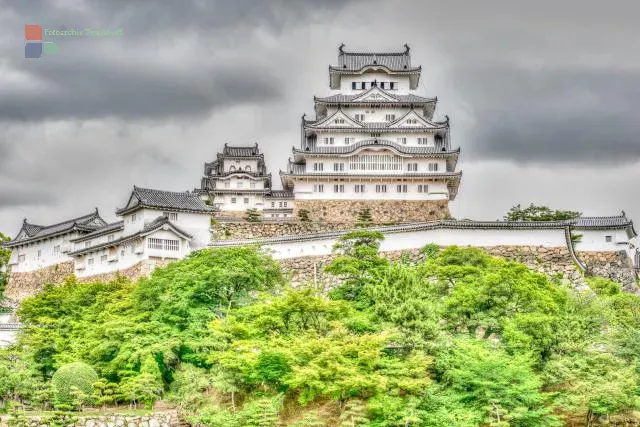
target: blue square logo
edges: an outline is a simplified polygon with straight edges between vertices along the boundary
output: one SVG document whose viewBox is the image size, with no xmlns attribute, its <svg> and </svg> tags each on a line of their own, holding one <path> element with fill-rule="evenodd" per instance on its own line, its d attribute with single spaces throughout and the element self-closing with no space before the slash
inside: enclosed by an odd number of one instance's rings
<svg viewBox="0 0 640 427">
<path fill-rule="evenodd" d="M 42 55 L 43 51 L 43 47 L 42 42 L 27 42 L 25 45 L 25 58 L 40 58 Z"/>
</svg>

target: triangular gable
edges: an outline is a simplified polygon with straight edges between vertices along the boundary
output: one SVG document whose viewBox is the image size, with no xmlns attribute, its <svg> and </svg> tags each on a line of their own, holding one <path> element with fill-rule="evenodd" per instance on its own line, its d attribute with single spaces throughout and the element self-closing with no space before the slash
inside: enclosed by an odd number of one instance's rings
<svg viewBox="0 0 640 427">
<path fill-rule="evenodd" d="M 187 240 L 189 240 L 193 237 L 176 227 L 172 222 L 168 221 L 163 221 L 156 226 L 149 230 L 148 230 L 141 235 L 146 236 L 150 236 L 160 231 L 169 231 L 178 236 Z"/>
<path fill-rule="evenodd" d="M 353 98 L 351 102 L 398 102 L 399 99 L 388 93 L 376 86 L 375 86 L 370 89 L 357 97 Z"/>
<path fill-rule="evenodd" d="M 134 188 L 127 202 L 127 203 L 122 210 L 126 210 L 135 206 L 139 204 L 140 200 L 140 199 L 137 194 L 135 188 Z"/>
<path fill-rule="evenodd" d="M 350 128 L 355 127 L 361 128 L 365 126 L 364 125 L 352 119 L 339 108 L 336 112 L 324 120 L 312 126 L 315 128 L 340 127 Z"/>
<path fill-rule="evenodd" d="M 412 109 L 407 113 L 398 119 L 394 122 L 388 125 L 388 128 L 394 128 L 423 127 L 434 128 L 439 127 L 425 119 L 414 110 Z"/>
</svg>

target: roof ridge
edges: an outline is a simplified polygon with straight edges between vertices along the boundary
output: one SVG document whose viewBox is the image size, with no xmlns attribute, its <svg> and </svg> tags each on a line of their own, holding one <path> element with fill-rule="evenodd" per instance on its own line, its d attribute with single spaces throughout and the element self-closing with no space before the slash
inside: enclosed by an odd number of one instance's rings
<svg viewBox="0 0 640 427">
<path fill-rule="evenodd" d="M 86 214 L 78 217 L 72 218 L 52 224 L 48 225 L 38 225 L 26 222 L 24 224 L 34 227 L 38 227 L 41 229 L 51 228 L 57 226 L 67 223 L 71 223 L 76 224 L 78 220 L 83 219 L 88 219 L 94 216 L 96 216 L 97 212 L 97 211 L 93 210 L 90 214 Z"/>
</svg>

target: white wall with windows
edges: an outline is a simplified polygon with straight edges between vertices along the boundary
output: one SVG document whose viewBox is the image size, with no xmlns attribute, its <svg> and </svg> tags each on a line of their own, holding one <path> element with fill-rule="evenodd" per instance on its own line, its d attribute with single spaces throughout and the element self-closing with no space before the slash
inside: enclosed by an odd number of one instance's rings
<svg viewBox="0 0 640 427">
<path fill-rule="evenodd" d="M 374 150 L 366 149 L 349 156 L 309 156 L 306 161 L 305 173 L 329 173 L 333 172 L 359 174 L 370 174 L 374 175 L 385 174 L 426 173 L 439 173 L 446 172 L 446 159 L 442 158 L 416 157 L 405 155 L 399 155 L 390 150 Z"/>
<path fill-rule="evenodd" d="M 588 251 L 607 250 L 616 251 L 626 250 L 629 243 L 629 239 L 625 230 L 577 230 L 573 233 L 581 235 L 580 240 L 575 246 L 578 251 Z"/>
<path fill-rule="evenodd" d="M 352 94 L 358 94 L 370 89 L 372 82 L 376 81 L 377 85 L 382 88 L 381 83 L 385 82 L 384 90 L 388 90 L 392 93 L 396 91 L 402 93 L 408 92 L 410 88 L 409 76 L 404 75 L 390 75 L 382 71 L 368 71 L 358 75 L 345 75 L 341 76 L 340 89 L 336 90 L 335 93 Z M 392 88 L 390 83 L 394 83 Z"/>
<path fill-rule="evenodd" d="M 238 159 L 228 158 L 223 160 L 223 172 L 235 172 L 240 170 L 250 172 L 256 172 L 258 169 L 258 159 Z"/>
<path fill-rule="evenodd" d="M 357 200 L 448 200 L 449 194 L 446 182 L 439 180 L 416 180 L 390 179 L 384 180 L 373 177 L 369 180 L 350 179 L 346 178 L 342 180 L 334 179 L 315 180 L 309 179 L 297 179 L 294 189 L 295 198 L 301 200 L 330 200 L 334 199 Z M 398 192 L 398 185 L 402 186 Z"/>
<path fill-rule="evenodd" d="M 40 240 L 11 248 L 12 252 L 10 259 L 10 267 L 13 272 L 27 272 L 68 261 L 72 259 L 66 254 L 72 250 L 72 245 L 69 241 L 81 235 L 77 232 L 73 232 L 47 239 Z"/>
<path fill-rule="evenodd" d="M 381 132 L 374 138 L 371 133 L 359 132 L 319 131 L 316 138 L 316 147 L 343 147 L 353 145 L 365 140 L 377 139 L 381 141 L 389 141 L 402 146 L 413 147 L 435 147 L 437 142 L 440 147 L 444 140 L 444 136 L 442 136 L 442 130 L 432 130 L 434 131 L 416 132 Z"/>
</svg>

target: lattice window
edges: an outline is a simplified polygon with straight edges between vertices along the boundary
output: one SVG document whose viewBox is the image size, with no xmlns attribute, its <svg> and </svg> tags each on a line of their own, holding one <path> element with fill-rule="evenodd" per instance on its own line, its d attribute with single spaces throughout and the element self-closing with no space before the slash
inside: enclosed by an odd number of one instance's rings
<svg viewBox="0 0 640 427">
<path fill-rule="evenodd" d="M 179 251 L 179 240 L 152 238 L 148 238 L 148 248 L 151 249 L 169 251 Z"/>
<path fill-rule="evenodd" d="M 402 160 L 401 156 L 391 155 L 365 154 L 363 155 L 355 155 L 350 158 L 350 171 L 402 171 Z"/>
</svg>

